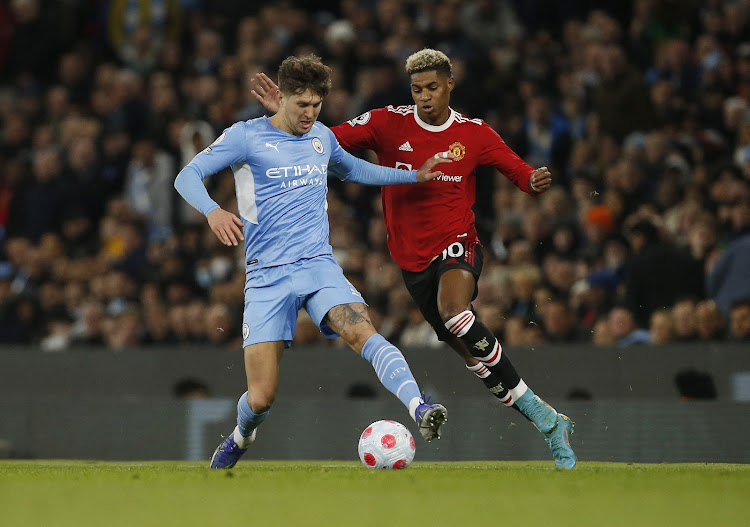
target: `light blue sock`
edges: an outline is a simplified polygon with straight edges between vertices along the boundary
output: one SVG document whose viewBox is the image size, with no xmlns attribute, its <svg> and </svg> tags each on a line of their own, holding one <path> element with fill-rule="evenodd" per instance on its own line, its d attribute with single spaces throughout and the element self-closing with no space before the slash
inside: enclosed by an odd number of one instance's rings
<svg viewBox="0 0 750 527">
<path fill-rule="evenodd" d="M 237 421 L 238 430 L 243 437 L 249 437 L 253 430 L 259 426 L 266 418 L 270 410 L 257 414 L 252 411 L 247 398 L 249 392 L 245 392 L 240 398 L 238 402 L 237 409 L 238 414 Z"/>
<path fill-rule="evenodd" d="M 557 423 L 557 411 L 540 398 L 529 388 L 516 402 L 516 405 L 523 415 L 527 417 L 542 433 L 547 433 L 554 428 Z"/>
<path fill-rule="evenodd" d="M 414 400 L 420 398 L 420 390 L 401 351 L 389 342 L 381 335 L 376 333 L 367 340 L 361 352 L 362 357 L 372 365 L 381 383 L 385 388 L 398 397 L 412 414 L 415 406 Z"/>
</svg>

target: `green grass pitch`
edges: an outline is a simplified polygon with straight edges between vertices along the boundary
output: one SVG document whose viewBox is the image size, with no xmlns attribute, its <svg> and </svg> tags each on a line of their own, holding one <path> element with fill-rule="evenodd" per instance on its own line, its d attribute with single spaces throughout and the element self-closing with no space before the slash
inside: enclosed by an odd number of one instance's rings
<svg viewBox="0 0 750 527">
<path fill-rule="evenodd" d="M 230 471 L 209 471 L 204 463 L 182 462 L 100 462 L 43 460 L 27 461 L 0 461 L 0 525 L 4 527 L 45 527 L 250 526 L 467 526 L 520 527 L 543 526 L 630 526 L 703 527 L 750 525 L 750 465 L 708 464 L 637 464 L 581 462 L 574 471 L 555 470 L 549 462 L 488 462 L 416 463 L 402 471 L 370 471 L 357 462 L 319 461 L 244 461 Z"/>
</svg>

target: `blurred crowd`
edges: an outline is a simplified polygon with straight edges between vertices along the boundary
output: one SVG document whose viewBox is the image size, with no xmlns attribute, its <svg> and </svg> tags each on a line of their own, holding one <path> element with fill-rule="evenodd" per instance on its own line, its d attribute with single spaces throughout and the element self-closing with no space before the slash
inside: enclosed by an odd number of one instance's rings
<svg viewBox="0 0 750 527">
<path fill-rule="evenodd" d="M 526 347 L 563 343 L 621 346 L 698 341 L 748 341 L 750 337 L 750 0 L 646 0 L 599 2 L 536 0 L 347 0 L 311 3 L 184 0 L 0 0 L 0 344 L 30 344 L 51 352 L 85 345 L 119 350 L 153 345 L 202 344 L 240 350 L 244 279 L 243 249 L 222 247 L 200 214 L 184 204 L 172 185 L 177 172 L 230 124 L 265 114 L 250 93 L 250 77 L 262 70 L 273 77 L 280 62 L 291 54 L 317 53 L 334 69 L 334 88 L 324 103 L 320 121 L 335 126 L 372 108 L 412 103 L 403 61 L 422 47 L 439 48 L 451 57 L 456 81 L 451 106 L 470 117 L 484 118 L 532 167 L 550 166 L 554 187 L 537 199 L 520 192 L 492 168 L 478 171 L 477 224 L 485 249 L 485 264 L 474 309 L 506 346 Z M 369 304 L 374 323 L 386 337 L 404 347 L 440 345 L 404 288 L 399 270 L 388 254 L 378 189 L 331 180 L 328 198 L 332 244 L 336 258 Z M 236 211 L 233 175 L 227 169 L 206 181 L 212 196 L 226 209 Z M 301 311 L 296 344 L 328 343 Z"/>
</svg>

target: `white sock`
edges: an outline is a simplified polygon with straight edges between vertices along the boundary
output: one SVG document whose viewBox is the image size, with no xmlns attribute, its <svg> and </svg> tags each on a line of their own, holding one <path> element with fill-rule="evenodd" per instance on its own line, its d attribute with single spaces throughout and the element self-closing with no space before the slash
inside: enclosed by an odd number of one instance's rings
<svg viewBox="0 0 750 527">
<path fill-rule="evenodd" d="M 416 423 L 416 417 L 415 413 L 417 408 L 422 401 L 421 397 L 413 397 L 409 403 L 409 412 L 412 417 L 415 421 Z"/>
<path fill-rule="evenodd" d="M 235 442 L 241 449 L 246 449 L 254 441 L 254 437 L 252 434 L 249 436 L 243 436 L 240 432 L 238 426 L 236 426 L 233 432 L 233 438 Z"/>
</svg>

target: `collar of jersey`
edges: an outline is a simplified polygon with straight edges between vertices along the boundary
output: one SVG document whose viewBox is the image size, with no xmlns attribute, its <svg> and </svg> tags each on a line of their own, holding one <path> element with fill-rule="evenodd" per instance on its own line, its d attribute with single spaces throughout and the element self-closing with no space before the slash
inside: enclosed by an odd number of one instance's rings
<svg viewBox="0 0 750 527">
<path fill-rule="evenodd" d="M 451 126 L 455 119 L 456 112 L 451 108 L 449 117 L 446 122 L 441 125 L 431 125 L 422 121 L 418 115 L 416 104 L 414 107 L 414 114 L 415 120 L 418 125 L 426 130 L 433 132 L 440 132 L 445 130 Z"/>
</svg>

